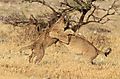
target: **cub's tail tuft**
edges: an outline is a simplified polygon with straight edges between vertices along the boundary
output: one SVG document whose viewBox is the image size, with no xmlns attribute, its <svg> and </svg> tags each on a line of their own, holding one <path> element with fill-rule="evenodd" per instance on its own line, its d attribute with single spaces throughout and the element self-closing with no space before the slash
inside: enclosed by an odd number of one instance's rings
<svg viewBox="0 0 120 79">
<path fill-rule="evenodd" d="M 111 48 L 107 48 L 104 53 L 106 57 L 111 53 L 112 49 Z"/>
</svg>

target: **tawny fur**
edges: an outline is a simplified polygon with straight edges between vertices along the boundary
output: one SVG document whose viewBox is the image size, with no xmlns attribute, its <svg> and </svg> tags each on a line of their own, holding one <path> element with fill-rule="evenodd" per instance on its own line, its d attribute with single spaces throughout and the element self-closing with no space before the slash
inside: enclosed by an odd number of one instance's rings
<svg viewBox="0 0 120 79">
<path fill-rule="evenodd" d="M 86 40 L 84 36 L 82 35 L 70 34 L 66 34 L 63 30 L 65 26 L 64 22 L 63 19 L 64 21 L 63 17 L 61 17 L 56 24 L 53 25 L 56 27 L 53 27 L 50 33 L 50 35 L 51 37 L 59 39 L 60 42 L 61 40 L 61 43 L 65 45 L 70 51 L 74 53 L 78 53 L 81 54 L 87 58 L 87 61 L 93 63 L 93 60 L 97 57 L 98 53 L 99 55 L 101 51 L 98 50 L 93 44 Z M 103 52 L 105 55 L 106 56 L 111 52 L 111 48 L 109 48 L 104 52 Z"/>
<path fill-rule="evenodd" d="M 57 39 L 51 38 L 49 35 L 49 29 L 45 29 L 45 30 L 41 32 L 39 38 L 32 44 L 28 46 L 22 48 L 22 50 L 25 49 L 31 49 L 32 53 L 29 57 L 29 62 L 32 63 L 38 64 L 42 59 L 44 55 L 45 51 L 46 48 L 57 42 Z"/>
<path fill-rule="evenodd" d="M 58 40 L 62 42 L 71 52 L 76 53 L 82 54 L 84 56 L 88 59 L 88 62 L 93 63 L 93 61 L 101 51 L 100 51 L 92 44 L 84 38 L 78 35 L 72 34 L 68 34 L 64 33 L 64 28 L 65 26 L 64 21 L 64 17 L 62 16 L 57 22 L 50 27 L 45 30 L 44 31 L 39 34 L 41 34 L 38 40 L 29 46 L 28 47 L 32 50 L 32 54 L 29 57 L 29 62 L 33 62 L 35 57 L 36 57 L 35 62 L 35 63 L 39 63 L 42 59 L 44 55 L 45 51 L 45 47 L 46 48 L 54 43 L 56 43 Z M 110 48 L 105 52 L 104 53 L 106 57 L 111 51 L 111 48 Z"/>
<path fill-rule="evenodd" d="M 31 49 L 32 53 L 29 57 L 29 62 L 33 62 L 32 63 L 34 62 L 35 64 L 39 63 L 42 59 L 44 55 L 45 51 L 45 49 L 58 41 L 56 38 L 52 38 L 49 34 L 52 30 L 54 32 L 53 28 L 56 27 L 54 28 L 58 28 L 55 30 L 59 31 L 60 29 L 60 32 L 63 32 L 64 29 L 61 27 L 57 27 L 60 26 L 64 26 L 64 22 L 63 24 L 64 20 L 64 17 L 63 16 L 59 18 L 57 22 L 50 27 L 48 27 L 45 29 L 43 29 L 45 30 L 41 32 L 39 38 L 36 40 L 38 41 L 36 41 L 32 44 L 24 48 L 24 49 L 28 48 Z"/>
<path fill-rule="evenodd" d="M 100 54 L 103 54 L 107 57 L 111 51 L 111 48 L 108 48 L 103 52 L 99 50 L 91 43 L 84 38 L 79 36 L 73 35 L 68 35 L 68 43 L 65 43 L 61 41 L 59 42 L 63 44 L 61 45 L 65 45 L 70 52 L 73 53 L 79 54 L 83 56 L 84 58 L 85 56 L 86 62 L 94 64 L 93 60 Z"/>
</svg>

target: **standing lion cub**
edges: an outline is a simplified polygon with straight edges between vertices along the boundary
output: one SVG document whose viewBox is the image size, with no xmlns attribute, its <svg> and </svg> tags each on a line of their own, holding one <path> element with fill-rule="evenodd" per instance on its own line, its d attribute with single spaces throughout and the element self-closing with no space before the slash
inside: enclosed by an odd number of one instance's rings
<svg viewBox="0 0 120 79">
<path fill-rule="evenodd" d="M 49 29 L 48 28 L 43 31 L 41 31 L 39 38 L 33 43 L 32 44 L 22 48 L 19 50 L 30 49 L 31 49 L 31 53 L 32 52 L 30 56 L 29 57 L 29 62 L 32 63 L 38 64 L 42 59 L 44 55 L 45 51 L 45 49 L 58 41 L 56 38 L 53 38 L 49 36 Z"/>
</svg>

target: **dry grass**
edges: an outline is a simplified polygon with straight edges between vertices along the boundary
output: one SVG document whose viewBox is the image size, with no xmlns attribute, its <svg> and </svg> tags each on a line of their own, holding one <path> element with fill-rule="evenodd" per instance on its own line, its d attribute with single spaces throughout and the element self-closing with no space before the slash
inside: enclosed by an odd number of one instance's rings
<svg viewBox="0 0 120 79">
<path fill-rule="evenodd" d="M 28 57 L 31 53 L 31 51 L 30 50 L 26 50 L 22 53 L 21 53 L 18 51 L 17 50 L 22 46 L 31 43 L 30 40 L 23 41 L 22 44 L 20 38 L 16 38 L 20 35 L 18 34 L 20 33 L 24 33 L 23 32 L 20 27 L 15 27 L 14 29 L 12 25 L 0 23 L 0 72 L 0 79 L 119 79 L 120 77 L 120 51 L 120 43 L 119 45 L 120 39 L 120 33 L 119 35 L 120 27 L 120 21 L 119 23 L 120 16 L 116 14 L 115 16 L 111 16 L 111 17 L 113 20 L 103 25 L 94 23 L 89 24 L 82 27 L 81 28 L 78 32 L 82 33 L 85 37 L 87 39 L 91 42 L 98 48 L 103 51 L 108 47 L 110 47 L 112 48 L 112 52 L 107 58 L 99 56 L 98 59 L 96 59 L 98 62 L 102 60 L 102 64 L 98 65 L 93 65 L 86 63 L 82 60 L 82 57 L 73 53 L 69 53 L 69 51 L 63 46 L 58 43 L 57 44 L 57 48 L 56 45 L 53 45 L 46 49 L 46 53 L 41 63 L 38 65 L 28 63 Z M 41 6 L 36 6 L 36 8 L 35 10 L 33 6 L 37 3 L 30 5 L 27 3 L 19 4 L 15 5 L 11 7 L 8 6 L 7 3 L 0 3 L 3 6 L 0 6 L 0 15 L 2 15 L 7 16 L 8 14 L 13 12 L 17 10 L 19 11 L 23 11 L 25 14 L 25 15 L 29 17 L 30 14 L 34 14 L 36 15 L 43 10 L 38 11 L 38 8 Z M 103 31 L 99 33 L 98 29 L 100 28 L 102 28 L 112 31 L 110 32 L 103 32 Z M 101 42 L 101 39 L 105 41 Z M 94 28 L 95 29 L 90 29 L 90 28 Z M 5 7 L 4 9 L 1 7 Z M 1 41 L 1 40 L 5 40 L 3 41 Z M 20 46 L 17 45 L 22 45 Z M 96 36 L 95 34 L 96 32 Z M 98 37 L 99 35 L 99 39 Z"/>
</svg>

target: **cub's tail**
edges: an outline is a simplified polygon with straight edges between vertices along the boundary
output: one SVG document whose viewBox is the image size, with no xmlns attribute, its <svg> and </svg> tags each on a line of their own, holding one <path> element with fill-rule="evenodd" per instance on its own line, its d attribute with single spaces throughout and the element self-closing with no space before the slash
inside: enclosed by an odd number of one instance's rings
<svg viewBox="0 0 120 79">
<path fill-rule="evenodd" d="M 106 57 L 111 53 L 112 49 L 111 48 L 107 48 L 104 53 Z"/>
</svg>

